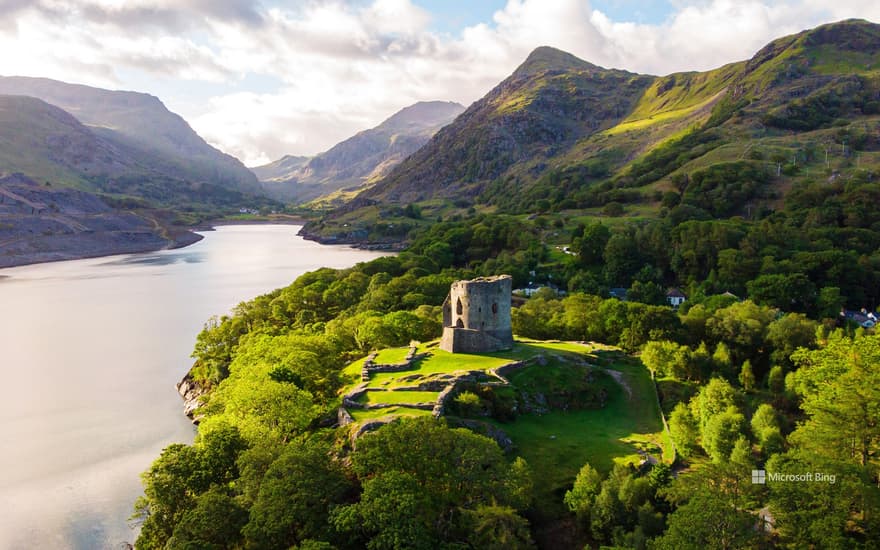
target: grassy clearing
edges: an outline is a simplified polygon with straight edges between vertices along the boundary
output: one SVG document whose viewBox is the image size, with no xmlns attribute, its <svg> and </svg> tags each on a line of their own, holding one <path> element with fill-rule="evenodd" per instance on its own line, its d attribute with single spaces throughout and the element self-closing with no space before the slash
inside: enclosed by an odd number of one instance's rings
<svg viewBox="0 0 880 550">
<path fill-rule="evenodd" d="M 377 373 L 370 379 L 370 387 L 391 388 L 412 382 L 399 382 L 404 376 L 443 374 L 466 370 L 489 370 L 513 361 L 526 360 L 543 354 L 550 361 L 544 366 L 537 365 L 510 376 L 514 385 L 530 391 L 554 391 L 562 387 L 575 387 L 575 378 L 583 379 L 583 367 L 569 370 L 566 366 L 586 358 L 590 363 L 607 365 L 629 390 L 629 392 L 604 370 L 598 369 L 595 384 L 607 392 L 606 404 L 601 410 L 555 411 L 542 415 L 521 415 L 512 423 L 496 423 L 509 435 L 535 474 L 538 487 L 536 509 L 549 514 L 562 513 L 562 497 L 583 464 L 588 462 L 602 472 L 609 472 L 615 463 L 638 463 L 641 459 L 638 451 L 645 451 L 660 459 L 671 461 L 671 446 L 663 429 L 652 380 L 648 371 L 639 361 L 628 358 L 606 346 L 565 342 L 518 340 L 512 350 L 489 354 L 452 354 L 439 349 L 436 341 L 421 345 L 418 352 L 430 352 L 430 356 L 418 362 L 413 370 L 396 373 Z M 364 398 L 367 403 L 385 403 L 392 406 L 380 409 L 349 411 L 357 422 L 389 416 L 421 416 L 431 412 L 393 406 L 397 404 L 436 401 L 439 393 L 414 391 L 368 391 Z M 358 374 L 364 361 L 359 359 L 347 367 L 346 373 Z M 383 354 L 405 353 L 405 349 L 384 350 Z"/>
<path fill-rule="evenodd" d="M 367 391 L 361 399 L 361 402 L 372 404 L 378 403 L 391 405 L 436 402 L 440 392 L 418 391 Z"/>
<path fill-rule="evenodd" d="M 404 361 L 409 350 L 408 346 L 404 348 L 389 348 L 381 350 L 378 354 L 374 362 L 378 364 L 395 364 L 404 362 Z"/>
<path fill-rule="evenodd" d="M 366 357 L 364 357 L 353 362 L 346 366 L 343 370 L 343 374 L 347 377 L 355 377 L 360 381 L 360 376 Z"/>
<path fill-rule="evenodd" d="M 606 405 L 603 409 L 568 412 L 555 411 L 544 415 L 525 415 L 508 424 L 498 424 L 511 438 L 517 446 L 519 454 L 526 459 L 538 476 L 537 507 L 543 510 L 561 509 L 564 492 L 570 487 L 579 469 L 587 462 L 602 472 L 609 472 L 615 463 L 638 463 L 641 458 L 636 451 L 643 450 L 667 461 L 671 460 L 671 446 L 664 432 L 649 371 L 637 361 L 617 360 L 609 369 L 621 372 L 622 381 L 632 390 L 632 396 L 609 375 L 600 377 L 598 382 L 609 392 Z"/>
<path fill-rule="evenodd" d="M 510 360 L 505 358 L 499 358 L 495 356 L 457 353 L 453 354 L 440 349 L 435 349 L 430 357 L 423 360 L 419 366 L 419 372 L 423 374 L 450 373 L 465 370 L 486 370 L 506 364 Z"/>
<path fill-rule="evenodd" d="M 401 382 L 400 379 L 415 374 L 427 376 L 438 374 L 448 374 L 460 371 L 482 370 L 487 371 L 514 361 L 526 360 L 549 352 L 572 353 L 580 355 L 589 354 L 594 347 L 568 342 L 517 341 L 512 350 L 488 354 L 452 354 L 438 348 L 436 341 L 423 344 L 417 349 L 418 353 L 430 353 L 428 357 L 416 362 L 413 369 L 395 373 L 377 373 L 372 375 L 368 387 L 390 389 L 411 384 L 411 382 Z M 408 348 L 394 348 L 380 351 L 376 363 L 392 363 L 401 362 Z M 354 382 L 359 382 L 364 360 L 363 357 L 344 368 L 344 374 Z"/>
<path fill-rule="evenodd" d="M 395 406 L 381 409 L 353 409 L 349 411 L 353 419 L 357 422 L 382 418 L 387 416 L 402 417 L 407 417 L 428 416 L 432 414 L 432 411 L 421 410 Z"/>
</svg>

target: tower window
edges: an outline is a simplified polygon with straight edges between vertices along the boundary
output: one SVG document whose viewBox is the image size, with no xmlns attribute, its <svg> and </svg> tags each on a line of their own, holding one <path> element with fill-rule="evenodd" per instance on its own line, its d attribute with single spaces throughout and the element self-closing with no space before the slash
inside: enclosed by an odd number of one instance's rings
<svg viewBox="0 0 880 550">
<path fill-rule="evenodd" d="M 493 314 L 497 314 L 498 310 L 498 306 L 497 303 L 493 303 L 492 306 L 492 312 Z"/>
<path fill-rule="evenodd" d="M 457 315 L 462 315 L 463 311 L 463 308 L 462 303 L 460 298 L 457 299 L 456 307 L 456 311 Z"/>
</svg>

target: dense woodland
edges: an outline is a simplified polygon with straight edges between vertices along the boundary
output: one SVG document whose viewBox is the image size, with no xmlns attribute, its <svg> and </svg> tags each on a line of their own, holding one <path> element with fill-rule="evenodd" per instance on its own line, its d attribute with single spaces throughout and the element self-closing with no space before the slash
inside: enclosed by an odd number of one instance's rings
<svg viewBox="0 0 880 550">
<path fill-rule="evenodd" d="M 855 546 L 880 544 L 876 515 L 880 511 L 878 338 L 837 319 L 840 306 L 872 303 L 878 274 L 868 242 L 876 236 L 872 228 L 841 225 L 811 229 L 801 222 L 816 207 L 806 203 L 760 220 L 686 221 L 673 226 L 668 219 L 611 229 L 598 223 L 578 227 L 573 237 L 575 255 L 557 255 L 541 242 L 542 224 L 498 215 L 434 224 L 408 251 L 343 270 L 323 269 L 303 275 L 291 285 L 239 305 L 232 315 L 211 320 L 197 339 L 193 375 L 211 388 L 195 444 L 169 446 L 144 476 L 145 494 L 135 515 L 143 523 L 138 548 L 453 548 L 531 548 L 540 522 L 564 525 L 584 544 L 642 548 Z M 513 311 L 514 332 L 523 337 L 601 341 L 637 355 L 654 374 L 678 455 L 676 464 L 637 470 L 624 466 L 601 472 L 586 463 L 563 500 L 571 516 L 550 518 L 534 511 L 533 488 L 541 476 L 514 452 L 506 456 L 493 440 L 442 420 L 401 420 L 351 444 L 345 431 L 334 428 L 344 365 L 371 350 L 435 338 L 440 334 L 440 306 L 453 280 L 482 274 L 510 272 L 520 284 L 533 278 L 529 272 L 568 287 L 565 298 L 545 289 Z M 837 483 L 751 485 L 750 471 L 760 466 L 779 472 L 834 472 Z M 671 279 L 691 290 L 691 299 L 678 311 L 660 304 Z M 756 530 L 757 511 L 769 504 L 775 528 L 772 533 Z M 629 285 L 631 301 L 600 297 L 610 285 Z"/>
</svg>

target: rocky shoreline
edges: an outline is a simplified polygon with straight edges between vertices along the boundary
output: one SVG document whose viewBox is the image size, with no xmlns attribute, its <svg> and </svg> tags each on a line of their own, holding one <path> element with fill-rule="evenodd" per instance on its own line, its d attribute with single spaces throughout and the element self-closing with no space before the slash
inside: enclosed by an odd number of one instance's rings
<svg viewBox="0 0 880 550">
<path fill-rule="evenodd" d="M 205 237 L 190 231 L 182 231 L 169 241 L 150 233 L 134 232 L 125 232 L 109 237 L 105 235 L 96 235 L 78 236 L 74 239 L 66 238 L 48 239 L 43 237 L 33 250 L 11 255 L 5 254 L 0 255 L 0 268 L 14 267 L 42 263 L 100 257 L 125 254 L 152 252 L 161 250 L 182 248 L 198 242 Z"/>
<path fill-rule="evenodd" d="M 201 397 L 208 393 L 209 389 L 193 378 L 191 371 L 188 372 L 180 382 L 176 384 L 176 389 L 183 399 L 184 403 L 184 413 L 194 424 L 198 424 L 203 415 L 196 415 L 197 410 L 201 405 Z"/>
<path fill-rule="evenodd" d="M 38 263 L 153 251 L 187 246 L 201 240 L 201 236 L 184 227 L 170 226 L 147 212 L 116 209 L 94 194 L 74 189 L 39 184 L 21 173 L 0 177 L 0 268 L 11 267 Z"/>
<path fill-rule="evenodd" d="M 297 234 L 303 238 L 324 245 L 347 245 L 355 249 L 379 251 L 387 250 L 390 251 L 401 251 L 405 249 L 407 244 L 403 241 L 394 241 L 372 242 L 361 236 L 350 234 L 339 234 L 327 236 L 311 231 L 307 223 Z"/>
</svg>

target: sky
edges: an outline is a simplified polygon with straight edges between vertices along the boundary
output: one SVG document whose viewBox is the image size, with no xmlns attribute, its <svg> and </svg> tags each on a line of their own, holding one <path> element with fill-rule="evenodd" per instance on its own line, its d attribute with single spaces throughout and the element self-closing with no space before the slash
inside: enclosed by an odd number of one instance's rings
<svg viewBox="0 0 880 550">
<path fill-rule="evenodd" d="M 371 126 L 416 101 L 451 100 L 467 105 L 483 96 L 510 73 L 539 45 L 554 46 L 600 66 L 658 75 L 687 70 L 704 70 L 748 58 L 772 39 L 824 23 L 855 17 L 880 23 L 880 2 L 873 0 L 265 0 L 0 0 L 0 75 L 39 76 L 105 88 L 140 91 L 157 96 L 210 143 L 253 167 L 288 155 L 313 155 Z"/>
</svg>

